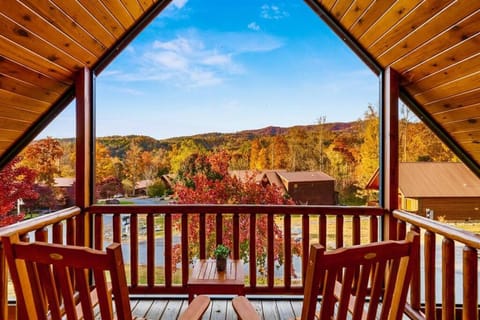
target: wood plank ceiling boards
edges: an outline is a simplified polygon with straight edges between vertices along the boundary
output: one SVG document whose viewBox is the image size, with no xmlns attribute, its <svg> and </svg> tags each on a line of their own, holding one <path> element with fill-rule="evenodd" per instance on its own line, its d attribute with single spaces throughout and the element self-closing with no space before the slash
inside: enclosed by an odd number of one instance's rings
<svg viewBox="0 0 480 320">
<path fill-rule="evenodd" d="M 82 0 L 2 0 L 0 7 L 0 167 L 13 157 L 34 136 L 32 131 L 39 132 L 70 102 L 73 97 L 75 73 L 86 66 L 95 70 L 102 69 L 134 36 L 170 2 L 169 0 L 102 0 L 98 1 Z"/>
<path fill-rule="evenodd" d="M 449 141 L 457 148 L 456 153 L 480 176 L 480 157 L 480 1 L 452 0 L 421 0 L 401 1 L 387 0 L 383 1 L 365 0 L 306 0 L 309 5 L 358 53 L 366 62 L 380 70 L 390 67 L 399 73 L 402 96 L 411 107 L 445 140 Z"/>
</svg>

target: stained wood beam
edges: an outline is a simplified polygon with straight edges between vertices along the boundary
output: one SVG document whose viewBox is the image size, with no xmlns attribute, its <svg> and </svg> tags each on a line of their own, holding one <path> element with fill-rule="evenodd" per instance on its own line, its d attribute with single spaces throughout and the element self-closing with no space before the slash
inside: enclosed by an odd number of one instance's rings
<svg viewBox="0 0 480 320">
<path fill-rule="evenodd" d="M 380 184 L 380 189 L 381 195 L 380 202 L 381 206 L 391 212 L 398 208 L 399 172 L 399 119 L 398 115 L 399 89 L 399 78 L 398 73 L 389 67 L 382 74 L 382 97 L 380 114 L 381 132 L 381 148 L 380 153 L 381 157 Z M 393 216 L 387 215 L 384 222 L 384 235 L 385 239 L 396 239 L 396 229 Z"/>
<path fill-rule="evenodd" d="M 77 231 L 77 245 L 86 245 L 90 238 L 89 233 L 89 219 L 88 214 L 84 211 L 93 203 L 94 177 L 94 167 L 93 162 L 95 149 L 94 146 L 94 100 L 93 96 L 94 88 L 92 71 L 85 67 L 78 72 L 75 83 L 76 105 L 76 172 L 75 201 L 76 205 L 82 209 L 83 213 L 78 220 Z"/>
</svg>

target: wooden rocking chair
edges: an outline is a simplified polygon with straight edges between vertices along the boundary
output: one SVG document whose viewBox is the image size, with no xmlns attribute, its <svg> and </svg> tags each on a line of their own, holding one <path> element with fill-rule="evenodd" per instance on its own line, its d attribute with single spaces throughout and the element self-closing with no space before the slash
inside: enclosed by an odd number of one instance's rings
<svg viewBox="0 0 480 320">
<path fill-rule="evenodd" d="M 322 245 L 312 245 L 310 252 L 305 282 L 304 297 L 301 320 L 311 320 L 317 318 L 322 320 L 329 319 L 347 319 L 358 320 L 380 319 L 385 320 L 398 320 L 402 318 L 413 267 L 419 254 L 419 235 L 413 232 L 409 232 L 405 241 L 387 241 L 338 249 L 326 252 Z M 233 306 L 240 320 L 249 320 L 260 319 L 259 315 L 245 297 L 238 297 L 233 300 Z M 321 290 L 322 294 L 319 313 L 317 311 L 318 295 Z"/>
<path fill-rule="evenodd" d="M 51 244 L 40 242 L 28 243 L 19 241 L 18 233 L 2 237 L 2 241 L 17 299 L 17 318 L 26 320 L 51 319 L 55 320 L 66 319 L 111 319 L 128 320 L 132 319 L 130 304 L 125 272 L 120 244 L 115 243 L 106 248 L 106 252 L 82 247 L 74 246 Z M 198 296 L 182 315 L 180 319 L 200 319 L 210 303 L 210 299 L 205 296 Z M 89 278 L 90 274 L 94 280 L 94 286 L 90 285 Z M 114 300 L 115 309 L 112 303 L 112 293 Z"/>
</svg>

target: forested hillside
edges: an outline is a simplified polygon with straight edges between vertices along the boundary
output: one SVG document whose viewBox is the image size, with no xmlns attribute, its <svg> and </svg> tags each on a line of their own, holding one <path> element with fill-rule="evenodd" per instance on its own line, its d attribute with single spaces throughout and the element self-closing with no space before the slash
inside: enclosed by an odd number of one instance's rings
<svg viewBox="0 0 480 320">
<path fill-rule="evenodd" d="M 138 181 L 146 179 L 156 181 L 163 173 L 178 173 L 191 155 L 197 153 L 210 153 L 225 150 L 230 157 L 229 170 L 250 169 L 285 169 L 290 171 L 321 170 L 336 179 L 341 204 L 363 204 L 365 200 L 364 186 L 378 166 L 378 117 L 371 107 L 363 119 L 346 123 L 326 123 L 324 118 L 318 125 L 298 126 L 286 128 L 270 127 L 233 133 L 208 133 L 185 137 L 178 137 L 162 140 L 144 136 L 119 136 L 101 137 L 97 139 L 96 158 L 97 163 L 96 176 L 97 184 L 114 179 L 120 181 L 125 191 L 130 194 Z M 400 161 L 455 161 L 454 155 L 420 122 L 403 120 L 400 125 Z M 59 140 L 64 152 L 61 161 L 60 175 L 65 176 L 71 175 L 73 171 L 73 140 Z"/>
</svg>

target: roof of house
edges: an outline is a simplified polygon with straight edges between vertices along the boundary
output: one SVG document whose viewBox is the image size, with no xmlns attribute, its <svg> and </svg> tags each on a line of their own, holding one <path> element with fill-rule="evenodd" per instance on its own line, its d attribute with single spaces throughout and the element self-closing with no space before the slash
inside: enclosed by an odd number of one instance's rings
<svg viewBox="0 0 480 320">
<path fill-rule="evenodd" d="M 72 187 L 75 182 L 75 178 L 71 177 L 58 177 L 54 178 L 54 180 L 55 184 L 53 185 L 56 187 Z"/>
<path fill-rule="evenodd" d="M 399 168 L 399 188 L 401 193 L 406 197 L 415 198 L 438 197 L 480 197 L 480 179 L 462 163 L 447 163 L 443 162 L 439 163 L 431 162 L 412 162 L 410 163 L 400 163 Z M 367 186 L 368 189 L 378 189 L 378 169 Z"/>
<path fill-rule="evenodd" d="M 401 97 L 454 151 L 480 177 L 480 85 L 480 1 L 398 1 L 304 0 L 378 75 L 390 68 L 398 72 Z M 170 1 L 166 0 L 119 1 L 102 1 L 98 6 L 93 0 L 56 1 L 54 6 L 48 1 L 4 1 L 0 7 L 0 33 L 3 39 L 0 48 L 0 75 L 2 79 L 0 90 L 0 167 L 2 167 L 24 148 L 72 100 L 78 71 L 86 67 L 98 75 L 105 67 Z"/>
<path fill-rule="evenodd" d="M 286 172 L 278 172 L 278 175 L 282 178 L 289 182 L 308 182 L 329 181 L 334 181 L 336 180 L 332 177 L 320 171 L 306 171 L 288 172 L 284 171 Z"/>
<path fill-rule="evenodd" d="M 141 180 L 135 183 L 135 189 L 143 189 L 147 188 L 153 184 L 153 181 L 149 179 L 145 180 Z"/>
</svg>

